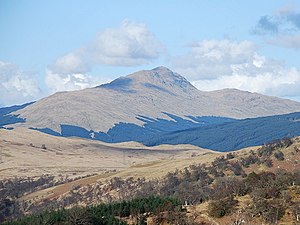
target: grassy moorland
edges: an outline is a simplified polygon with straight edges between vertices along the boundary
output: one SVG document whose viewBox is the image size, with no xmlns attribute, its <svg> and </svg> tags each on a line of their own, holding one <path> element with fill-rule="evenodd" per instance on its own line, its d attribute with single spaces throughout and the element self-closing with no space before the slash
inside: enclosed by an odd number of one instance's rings
<svg viewBox="0 0 300 225">
<path fill-rule="evenodd" d="M 165 205 L 151 210 L 148 206 L 143 208 L 130 206 L 126 215 L 121 213 L 117 215 L 113 212 L 111 218 L 112 224 L 124 223 L 133 224 L 141 223 L 146 221 L 150 224 L 174 224 L 181 218 L 181 224 L 240 224 L 244 221 L 249 224 L 291 224 L 299 222 L 300 210 L 300 145 L 299 138 L 278 140 L 259 147 L 250 148 L 228 153 L 217 153 L 207 152 L 201 156 L 194 155 L 184 158 L 175 158 L 159 160 L 134 165 L 122 170 L 58 183 L 54 183 L 55 178 L 45 176 L 37 180 L 33 179 L 21 180 L 6 180 L 1 182 L 2 197 L 1 214 L 2 220 L 7 219 L 21 218 L 28 213 L 33 215 L 12 223 L 13 224 L 30 224 L 30 220 L 60 216 L 61 220 L 55 220 L 52 224 L 70 224 L 69 220 L 74 213 L 83 219 L 88 220 L 84 223 L 71 223 L 72 224 L 94 224 L 110 224 L 106 222 L 101 223 L 102 216 L 90 214 L 94 207 L 112 207 L 109 205 L 120 205 L 139 199 L 173 199 L 176 204 L 176 209 Z M 43 214 L 39 214 L 46 210 L 51 210 Z M 44 221 L 39 224 L 49 224 Z M 18 189 L 22 183 L 24 187 Z M 51 188 L 47 185 L 52 182 Z M 17 190 L 26 190 L 21 192 Z"/>
</svg>

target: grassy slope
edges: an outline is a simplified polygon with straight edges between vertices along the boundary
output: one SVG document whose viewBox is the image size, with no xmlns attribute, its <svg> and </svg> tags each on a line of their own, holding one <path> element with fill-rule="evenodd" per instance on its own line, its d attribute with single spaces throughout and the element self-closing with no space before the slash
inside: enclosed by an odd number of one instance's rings
<svg viewBox="0 0 300 225">
<path fill-rule="evenodd" d="M 206 151 L 199 153 L 199 149 L 188 146 L 176 147 L 182 150 L 178 154 L 170 153 L 170 146 L 164 146 L 165 151 L 170 155 L 160 158 L 155 158 L 152 154 L 157 152 L 161 154 L 161 152 L 158 148 L 146 150 L 151 151 L 151 157 L 145 158 L 143 162 L 129 164 L 114 172 L 106 173 L 101 173 L 97 175 L 81 179 L 54 187 L 32 193 L 23 197 L 22 200 L 29 200 L 40 201 L 46 199 L 51 199 L 67 193 L 72 187 L 77 185 L 84 186 L 116 177 L 125 178 L 131 176 L 135 178 L 144 177 L 148 179 L 158 178 L 163 176 L 169 172 L 178 169 L 182 169 L 192 164 L 206 163 L 209 164 L 217 157 L 228 154 L 226 153 L 219 153 L 210 151 Z M 35 145 L 39 146 L 47 141 L 47 145 L 49 145 L 49 150 L 59 151 L 57 147 L 64 143 L 64 149 L 59 149 L 64 152 L 65 157 L 76 158 L 80 155 L 72 155 L 71 153 L 79 153 L 87 142 L 79 139 L 66 139 L 58 138 L 54 141 L 53 137 L 46 135 L 41 138 L 40 133 L 32 132 L 30 138 L 24 130 L 18 133 L 18 137 L 14 137 L 15 142 L 9 140 L 11 132 L 6 136 L 1 134 L 1 143 L 4 147 L 2 153 L 2 159 L 16 158 L 4 154 L 11 154 L 11 152 L 7 152 L 7 148 L 8 144 L 19 151 L 25 147 L 28 152 L 28 144 L 32 137 L 36 142 Z M 273 167 L 269 168 L 262 164 L 260 165 L 255 164 L 245 169 L 246 173 L 264 171 L 274 171 L 281 168 L 291 171 L 300 168 L 300 154 L 295 154 L 295 148 L 300 148 L 300 139 L 296 138 L 293 144 L 287 148 L 281 149 L 285 156 L 285 160 L 279 161 L 272 156 L 273 162 Z M 207 213 L 207 202 L 198 206 L 191 207 L 189 210 L 190 215 L 197 215 L 198 221 L 209 221 L 216 224 L 226 224 L 233 216 L 228 216 L 218 219 L 209 217 Z M 124 149 L 126 145 L 130 148 L 134 148 L 139 149 L 144 146 L 138 144 L 132 143 L 122 145 L 118 144 L 117 146 L 107 145 L 98 142 L 96 144 L 105 146 L 105 150 L 101 154 L 108 150 Z M 235 151 L 236 156 L 234 160 L 247 156 L 251 150 L 255 151 L 260 147 L 253 147 Z M 239 203 L 238 207 L 241 208 L 250 201 L 250 197 L 247 195 L 237 199 Z M 280 224 L 291 224 L 291 214 L 287 211 Z M 300 197 L 294 190 L 290 190 L 294 201 L 299 201 Z M 198 152 L 198 156 L 191 157 L 192 152 Z M 95 154 L 90 157 L 91 163 L 95 158 Z M 88 144 L 96 145 L 94 141 L 88 141 Z M 39 147 L 33 151 L 42 151 Z M 144 148 L 145 155 L 150 155 Z M 34 156 L 38 158 L 38 154 Z M 40 138 L 36 139 L 37 135 Z M 120 157 L 120 154 L 115 156 Z M 50 153 L 46 151 L 47 155 Z M 189 151 L 188 149 L 194 149 Z M 91 151 L 90 150 L 83 153 Z"/>
<path fill-rule="evenodd" d="M 64 184 L 56 187 L 31 194 L 22 198 L 27 200 L 35 198 L 35 202 L 46 198 L 50 199 L 60 194 L 66 193 L 74 184 L 87 185 L 97 181 L 103 181 L 115 177 L 125 178 L 131 176 L 135 178 L 143 177 L 150 179 L 164 176 L 168 172 L 177 169 L 182 169 L 192 164 L 206 163 L 209 164 L 217 157 L 224 155 L 226 153 L 213 153 L 209 152 L 200 156 L 177 159 L 167 159 L 138 164 L 132 166 L 123 170 L 113 173 L 109 173 L 88 178 L 76 181 L 72 183 Z M 266 171 L 271 171 L 273 172 L 280 168 L 292 171 L 296 169 L 300 169 L 300 154 L 295 154 L 295 148 L 300 148 L 300 142 L 298 138 L 296 138 L 294 144 L 286 148 L 281 149 L 285 156 L 285 160 L 281 161 L 276 160 L 272 155 L 273 167 L 269 168 L 264 165 L 259 165 L 255 164 L 244 170 L 248 173 L 253 171 L 257 172 Z M 208 215 L 207 210 L 208 202 L 195 206 L 188 208 L 188 215 L 195 217 L 197 222 L 205 221 L 214 224 L 228 224 L 236 214 L 227 216 L 220 218 L 213 218 Z M 237 160 L 242 157 L 248 156 L 251 150 L 255 151 L 260 147 L 253 147 L 251 148 L 243 149 L 235 152 L 236 157 L 232 160 Z M 239 201 L 237 208 L 241 209 L 247 205 L 251 200 L 250 195 L 239 197 L 235 199 Z M 291 211 L 287 210 L 283 218 L 281 219 L 280 224 L 291 224 L 292 218 Z M 300 201 L 300 194 L 296 194 L 294 189 L 290 188 L 289 190 L 294 201 Z M 256 220 L 258 225 L 262 222 L 258 219 Z M 51 193 L 50 195 L 45 195 L 45 191 Z M 37 196 L 41 199 L 37 200 L 36 196 Z"/>
<path fill-rule="evenodd" d="M 60 174 L 72 176 L 80 176 L 95 173 L 101 173 L 105 171 L 117 169 L 118 170 L 123 169 L 135 164 L 142 163 L 169 158 L 184 158 L 188 157 L 192 154 L 200 154 L 210 151 L 189 145 L 170 146 L 166 145 L 150 148 L 134 142 L 114 144 L 109 144 L 98 141 L 94 141 L 75 138 L 65 138 L 52 136 L 36 131 L 23 128 L 18 128 L 14 130 L 8 130 L 0 129 L 0 179 L 17 176 L 39 176 L 43 174 L 50 174 L 56 176 Z M 41 148 L 45 144 L 45 149 Z"/>
</svg>

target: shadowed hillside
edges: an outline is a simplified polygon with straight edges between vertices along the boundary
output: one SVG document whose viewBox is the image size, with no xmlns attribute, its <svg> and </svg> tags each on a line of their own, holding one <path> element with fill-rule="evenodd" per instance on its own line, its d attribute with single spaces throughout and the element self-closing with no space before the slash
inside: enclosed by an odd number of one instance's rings
<svg viewBox="0 0 300 225">
<path fill-rule="evenodd" d="M 185 144 L 187 143 L 209 149 L 220 151 L 230 151 L 252 146 L 261 145 L 275 139 L 280 139 L 286 137 L 294 137 L 300 135 L 300 113 L 293 113 L 291 114 L 283 115 L 240 120 L 220 124 L 216 124 L 179 131 L 175 131 L 165 135 L 151 139 L 143 143 L 149 146 L 161 144 Z"/>
<path fill-rule="evenodd" d="M 295 113 L 283 115 L 265 117 L 253 118 L 241 120 L 219 117 L 190 117 L 191 120 L 185 119 L 170 114 L 164 113 L 169 116 L 173 120 L 159 119 L 154 119 L 142 116 L 137 118 L 145 123 L 142 127 L 134 124 L 126 123 L 121 123 L 117 124 L 106 133 L 102 132 L 89 131 L 83 128 L 69 125 L 61 125 L 61 134 L 48 129 L 36 129 L 52 135 L 68 137 L 79 137 L 104 141 L 110 143 L 114 143 L 132 141 L 140 142 L 148 146 L 154 146 L 164 144 L 169 144 L 173 145 L 182 144 L 190 144 L 204 148 L 220 151 L 230 151 L 252 146 L 261 145 L 275 139 L 287 137 L 294 137 L 300 135 L 300 113 Z"/>
</svg>

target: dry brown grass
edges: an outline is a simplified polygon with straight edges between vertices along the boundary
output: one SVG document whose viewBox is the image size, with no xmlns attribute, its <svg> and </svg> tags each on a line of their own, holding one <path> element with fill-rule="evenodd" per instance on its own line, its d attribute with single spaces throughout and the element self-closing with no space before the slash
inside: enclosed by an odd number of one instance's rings
<svg viewBox="0 0 300 225">
<path fill-rule="evenodd" d="M 138 143 L 131 142 L 127 143 L 111 144 L 107 144 L 102 142 L 73 138 L 65 138 L 52 136 L 36 131 L 23 128 L 18 128 L 14 130 L 0 130 L 0 152 L 1 156 L 0 171 L 0 179 L 12 177 L 35 176 L 40 176 L 43 174 L 50 174 L 56 176 L 62 175 L 72 177 L 80 177 L 91 174 L 98 174 L 36 192 L 23 197 L 26 199 L 38 199 L 51 198 L 59 196 L 69 191 L 74 186 L 82 186 L 112 178 L 116 176 L 124 178 L 129 177 L 144 177 L 149 179 L 161 177 L 170 171 L 183 168 L 194 163 L 203 163 L 213 159 L 215 152 L 203 149 L 190 145 L 165 145 L 153 147 L 146 147 Z M 42 145 L 46 145 L 46 149 L 42 149 Z"/>
<path fill-rule="evenodd" d="M 83 176 L 88 174 L 99 173 L 115 169 L 119 170 L 141 163 L 148 163 L 153 161 L 171 158 L 186 158 L 194 154 L 200 155 L 210 151 L 199 148 L 195 146 L 187 145 L 170 146 L 168 145 L 152 147 L 146 147 L 140 144 L 131 142 L 129 143 L 109 144 L 98 141 L 87 140 L 75 138 L 67 138 L 51 136 L 40 132 L 23 128 L 18 128 L 14 130 L 8 130 L 0 129 L 0 179 L 17 176 L 39 176 L 43 174 L 51 174 L 56 176 L 60 174 L 72 176 Z M 46 145 L 46 149 L 42 149 L 42 145 Z"/>
</svg>

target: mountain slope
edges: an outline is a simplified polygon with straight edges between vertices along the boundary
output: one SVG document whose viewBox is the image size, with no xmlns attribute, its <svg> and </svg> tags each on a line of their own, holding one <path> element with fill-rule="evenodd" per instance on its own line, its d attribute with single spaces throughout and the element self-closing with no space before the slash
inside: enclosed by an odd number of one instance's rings
<svg viewBox="0 0 300 225">
<path fill-rule="evenodd" d="M 300 112 L 275 116 L 254 118 L 234 121 L 221 124 L 215 124 L 178 131 L 173 132 L 148 139 L 148 140 L 143 143 L 150 146 L 161 144 L 185 144 L 187 143 L 209 149 L 220 151 L 230 151 L 247 147 L 261 145 L 273 140 L 288 137 L 300 136 Z"/>
<path fill-rule="evenodd" d="M 14 112 L 23 108 L 33 103 L 33 102 L 25 104 L 15 106 L 0 108 L 0 128 L 4 127 L 6 125 L 12 124 L 25 122 L 26 121 L 22 118 L 17 117 L 20 115 L 11 115 L 10 113 Z"/>
<path fill-rule="evenodd" d="M 300 111 L 300 103 L 295 102 L 274 97 L 265 96 L 260 94 L 228 89 L 219 91 L 209 92 L 200 91 L 190 84 L 186 79 L 164 67 L 159 67 L 152 70 L 137 72 L 128 76 L 119 78 L 110 83 L 93 88 L 69 92 L 60 92 L 36 102 L 16 112 L 14 112 L 27 121 L 22 126 L 38 128 L 49 128 L 57 132 L 61 131 L 61 125 L 70 125 L 75 126 L 89 130 L 106 132 L 116 124 L 121 123 L 131 123 L 140 126 L 146 122 L 136 117 L 140 116 L 152 119 L 158 118 L 173 121 L 167 114 L 174 115 L 197 124 L 198 122 L 191 119 L 185 116 L 220 116 L 234 118 L 242 118 L 281 114 Z"/>
</svg>

